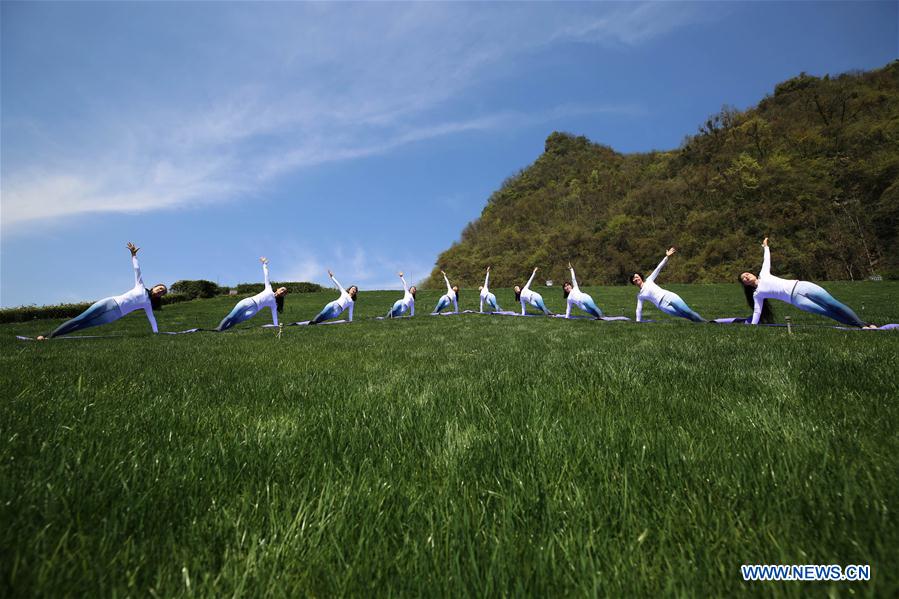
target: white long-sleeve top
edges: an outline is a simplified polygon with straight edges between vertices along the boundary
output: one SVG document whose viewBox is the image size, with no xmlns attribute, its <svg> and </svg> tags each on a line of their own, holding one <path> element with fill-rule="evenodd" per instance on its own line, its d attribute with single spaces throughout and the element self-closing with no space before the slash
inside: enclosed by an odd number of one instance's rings
<svg viewBox="0 0 899 599">
<path fill-rule="evenodd" d="M 349 321 L 352 322 L 353 318 L 354 301 L 350 295 L 335 278 L 331 275 L 331 280 L 336 284 L 340 291 L 340 297 L 335 302 L 341 307 L 341 312 L 344 310 L 349 309 Z"/>
<path fill-rule="evenodd" d="M 445 273 L 443 274 L 447 288 L 447 293 L 442 296 L 449 299 L 453 303 L 455 312 L 459 311 L 456 293 L 453 289 Z"/>
<path fill-rule="evenodd" d="M 636 321 L 640 322 L 642 318 L 642 313 L 643 301 L 650 301 L 658 307 L 667 291 L 657 285 L 654 281 L 666 264 L 668 260 L 668 256 L 666 255 L 651 274 L 645 279 L 637 297 L 636 316 Z"/>
<path fill-rule="evenodd" d="M 401 301 L 403 306 L 410 311 L 410 315 L 414 317 L 414 310 L 415 300 L 409 289 L 409 286 L 405 280 L 403 276 L 400 276 L 401 280 L 403 284 L 404 291 L 404 295 Z"/>
<path fill-rule="evenodd" d="M 519 296 L 522 304 L 525 302 L 532 303 L 535 297 L 540 295 L 534 292 L 529 288 L 535 276 L 536 272 L 532 272 L 532 274 L 525 286 L 521 290 Z"/>
<path fill-rule="evenodd" d="M 277 305 L 275 296 L 270 282 L 268 265 L 264 262 L 262 266 L 264 275 L 264 290 L 250 298 L 256 303 L 260 310 L 265 307 L 271 308 L 272 320 L 274 325 L 278 326 Z"/>
<path fill-rule="evenodd" d="M 487 271 L 484 283 L 482 288 L 480 292 L 480 296 L 482 300 L 486 298 L 489 294 L 489 271 Z"/>
<path fill-rule="evenodd" d="M 584 301 L 592 299 L 589 295 L 581 291 L 576 280 L 574 268 L 570 268 L 572 289 L 568 295 L 567 299 L 566 318 L 570 317 L 572 305 L 574 305 L 581 309 L 586 311 Z"/>
<path fill-rule="evenodd" d="M 796 280 L 783 279 L 770 274 L 771 259 L 770 254 L 770 249 L 765 245 L 764 252 L 763 266 L 758 276 L 758 280 L 756 290 L 753 295 L 754 299 L 754 309 L 751 324 L 758 324 L 761 316 L 763 303 L 764 299 L 775 299 L 790 303 L 792 298 L 792 293 L 798 281 Z"/>
<path fill-rule="evenodd" d="M 142 280 L 142 276 L 137 258 L 133 254 L 132 262 L 135 278 L 135 284 L 133 288 L 127 292 L 112 298 L 118 305 L 123 316 L 136 310 L 143 309 L 151 325 L 152 331 L 157 334 L 158 330 L 157 325 L 153 312 L 149 296 Z"/>
<path fill-rule="evenodd" d="M 484 284 L 480 292 L 480 306 L 479 310 L 483 313 L 483 305 L 486 300 L 490 294 L 488 286 L 489 282 L 489 269 L 486 274 Z"/>
</svg>

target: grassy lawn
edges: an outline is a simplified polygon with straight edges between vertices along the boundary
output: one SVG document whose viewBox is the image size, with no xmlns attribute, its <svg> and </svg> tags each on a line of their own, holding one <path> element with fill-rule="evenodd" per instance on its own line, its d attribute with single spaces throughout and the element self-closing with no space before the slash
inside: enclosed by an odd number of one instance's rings
<svg viewBox="0 0 899 599">
<path fill-rule="evenodd" d="M 746 590 L 793 596 L 809 592 L 893 596 L 899 593 L 899 401 L 899 334 L 802 326 L 794 329 L 696 324 L 671 320 L 647 304 L 643 315 L 661 321 L 650 325 L 486 316 L 427 317 L 441 291 L 420 292 L 416 318 L 375 322 L 402 292 L 361 292 L 354 324 L 266 330 L 267 312 L 227 333 L 153 337 L 142 313 L 85 333 L 114 336 L 84 341 L 19 342 L 12 335 L 47 333 L 60 320 L 0 325 L 0 596 L 39 595 L 418 595 L 727 595 Z M 743 583 L 739 566 L 746 563 L 871 564 L 873 580 L 861 583 Z M 825 284 L 865 320 L 899 323 L 899 282 Z M 749 315 L 738 284 L 669 286 L 706 318 Z M 168 306 L 157 315 L 162 331 L 215 326 L 237 299 L 217 298 Z M 607 314 L 634 316 L 635 288 L 585 288 Z M 284 321 L 308 320 L 335 294 L 288 295 Z M 823 326 L 830 322 L 777 303 L 778 317 Z M 560 289 L 539 289 L 551 310 L 564 311 Z M 477 309 L 477 290 L 462 289 L 462 308 Z M 510 289 L 496 290 L 503 308 L 515 308 Z"/>
</svg>

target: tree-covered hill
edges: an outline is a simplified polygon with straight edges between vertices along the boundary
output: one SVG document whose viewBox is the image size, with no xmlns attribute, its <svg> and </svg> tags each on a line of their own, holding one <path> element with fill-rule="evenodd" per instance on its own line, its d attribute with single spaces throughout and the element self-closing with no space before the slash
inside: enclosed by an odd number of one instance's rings
<svg viewBox="0 0 899 599">
<path fill-rule="evenodd" d="M 899 60 L 881 69 L 820 78 L 803 74 L 780 84 L 754 108 L 742 112 L 726 107 L 708 120 L 676 150 L 624 155 L 582 137 L 554 131 L 546 140 L 545 151 L 531 166 L 505 181 L 490 198 L 481 215 L 463 230 L 460 241 L 441 254 L 428 282 L 442 286 L 439 269 L 445 269 L 463 285 L 476 285 L 488 264 L 493 266 L 491 282 L 499 286 L 525 281 L 532 266 L 542 267 L 541 278 L 564 279 L 567 260 L 574 262 L 583 281 L 594 284 L 625 284 L 633 271 L 650 271 L 672 244 L 682 251 L 665 271 L 665 281 L 706 282 L 734 279 L 741 270 L 758 270 L 761 261 L 760 238 L 770 235 L 776 274 L 816 280 L 858 279 L 876 275 L 899 279 Z"/>
</svg>

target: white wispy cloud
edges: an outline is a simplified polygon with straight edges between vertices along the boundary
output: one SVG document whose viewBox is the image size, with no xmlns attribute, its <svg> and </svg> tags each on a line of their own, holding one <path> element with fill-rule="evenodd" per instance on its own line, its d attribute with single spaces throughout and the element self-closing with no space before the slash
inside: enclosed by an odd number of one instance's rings
<svg viewBox="0 0 899 599">
<path fill-rule="evenodd" d="M 479 81 L 497 76 L 505 61 L 545 45 L 569 41 L 636 45 L 690 21 L 690 15 L 666 5 L 650 4 L 603 6 L 597 16 L 597 5 L 481 5 L 414 4 L 351 6 L 303 5 L 287 20 L 255 15 L 226 4 L 218 24 L 221 44 L 236 44 L 253 50 L 233 60 L 233 76 L 198 75 L 191 88 L 195 94 L 166 103 L 139 102 L 132 109 L 126 101 L 105 105 L 102 114 L 83 124 L 70 123 L 57 135 L 42 123 L 4 122 L 5 137 L 25 136 L 30 146 L 42 148 L 32 159 L 19 152 L 3 164 L 1 224 L 8 232 L 33 222 L 92 212 L 142 212 L 227 200 L 257 191 L 286 173 L 327 163 L 384 154 L 413 143 L 461 133 L 524 126 L 568 115 L 637 110 L 632 106 L 561 106 L 535 113 L 505 111 L 452 118 L 445 115 L 472 112 L 447 106 Z M 197 50 L 197 73 L 211 72 L 220 51 L 212 41 Z"/>
</svg>

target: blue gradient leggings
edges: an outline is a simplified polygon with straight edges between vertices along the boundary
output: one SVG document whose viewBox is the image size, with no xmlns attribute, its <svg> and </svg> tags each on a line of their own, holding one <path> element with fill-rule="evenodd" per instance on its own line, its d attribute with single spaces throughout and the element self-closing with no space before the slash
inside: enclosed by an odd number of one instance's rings
<svg viewBox="0 0 899 599">
<path fill-rule="evenodd" d="M 317 324 L 330 319 L 336 318 L 342 313 L 342 309 L 336 300 L 327 304 L 322 310 L 309 324 Z"/>
<path fill-rule="evenodd" d="M 681 297 L 673 293 L 668 293 L 659 303 L 658 308 L 663 312 L 671 316 L 688 319 L 694 322 L 707 322 L 700 315 L 691 309 Z"/>
<path fill-rule="evenodd" d="M 434 310 L 434 313 L 437 313 L 448 307 L 452 305 L 452 302 L 448 296 L 444 295 L 440 299 Z"/>
<path fill-rule="evenodd" d="M 388 314 L 389 317 L 395 318 L 400 316 L 406 312 L 406 307 L 401 298 L 395 302 L 392 308 Z"/>
<path fill-rule="evenodd" d="M 546 307 L 543 298 L 539 294 L 535 294 L 533 300 L 529 303 L 534 306 L 541 310 L 545 315 L 550 313 Z"/>
<path fill-rule="evenodd" d="M 488 293 L 485 299 L 485 303 L 494 311 L 500 311 L 496 298 L 495 294 L 491 293 Z"/>
<path fill-rule="evenodd" d="M 827 317 L 848 326 L 865 327 L 866 323 L 862 321 L 852 309 L 838 301 L 823 288 L 813 283 L 806 281 L 798 281 L 794 290 L 791 299 L 793 305 L 802 310 Z"/>
<path fill-rule="evenodd" d="M 598 308 L 592 298 L 588 298 L 584 303 L 584 307 L 587 312 L 596 318 L 601 318 L 603 315 L 602 311 Z"/>
<path fill-rule="evenodd" d="M 232 310 L 221 322 L 216 329 L 218 331 L 223 331 L 228 329 L 243 321 L 247 320 L 259 312 L 259 307 L 255 301 L 251 298 L 246 298 L 236 304 Z"/>
<path fill-rule="evenodd" d="M 108 298 L 98 301 L 92 305 L 80 315 L 62 324 L 51 333 L 49 337 L 55 337 L 68 334 L 73 332 L 91 327 L 113 322 L 123 316 L 120 308 L 113 298 Z"/>
</svg>

